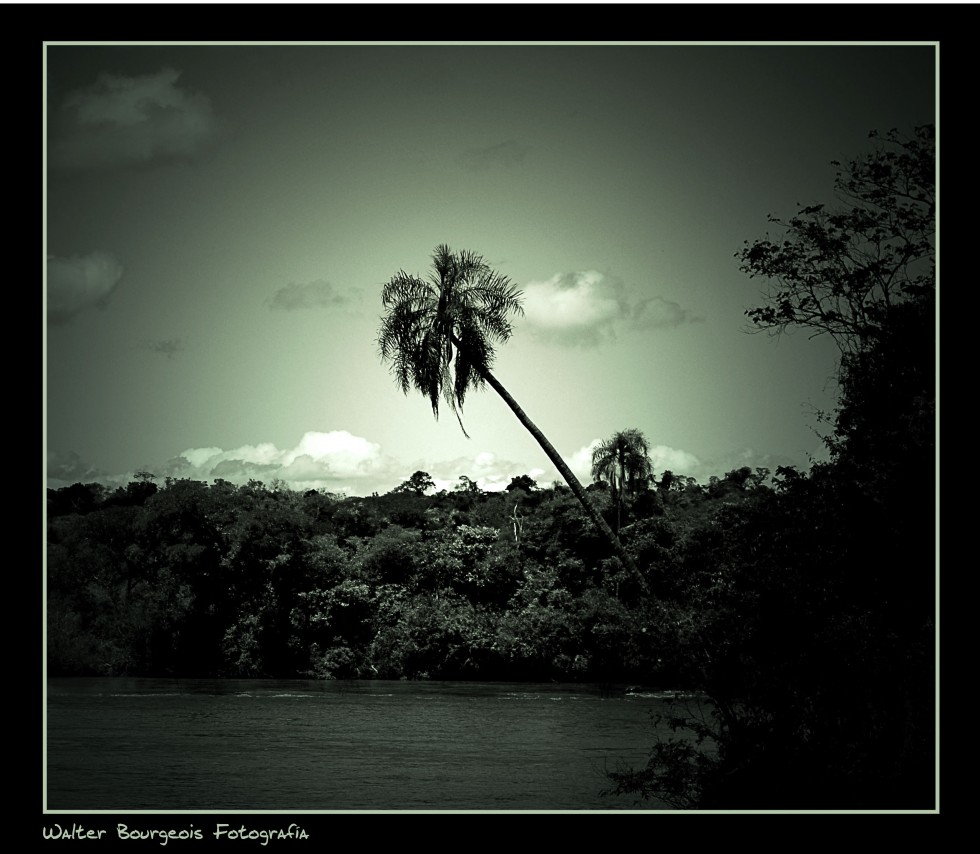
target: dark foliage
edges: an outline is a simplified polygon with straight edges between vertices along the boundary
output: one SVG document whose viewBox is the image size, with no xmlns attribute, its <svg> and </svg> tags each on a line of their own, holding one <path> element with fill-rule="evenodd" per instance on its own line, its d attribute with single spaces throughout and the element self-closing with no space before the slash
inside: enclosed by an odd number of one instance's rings
<svg viewBox="0 0 980 854">
<path fill-rule="evenodd" d="M 807 208 L 787 222 L 784 241 L 759 240 L 741 253 L 744 270 L 775 282 L 765 305 L 747 313 L 762 328 L 782 329 L 790 325 L 833 335 L 841 347 L 839 403 L 827 443 L 832 458 L 805 473 L 777 468 L 772 490 L 744 469 L 708 484 L 713 501 L 744 493 L 749 499 L 720 507 L 715 519 L 694 529 L 674 549 L 674 580 L 658 579 L 664 609 L 660 640 L 678 674 L 711 702 L 710 716 L 675 713 L 673 723 L 697 739 L 665 740 L 654 747 L 647 767 L 612 774 L 616 792 L 631 792 L 688 808 L 757 809 L 931 809 L 935 807 L 936 382 L 934 150 L 932 128 L 919 128 L 910 140 L 890 132 L 881 148 L 838 174 L 841 211 Z M 665 476 L 660 485 L 669 507 L 675 494 Z"/>
</svg>

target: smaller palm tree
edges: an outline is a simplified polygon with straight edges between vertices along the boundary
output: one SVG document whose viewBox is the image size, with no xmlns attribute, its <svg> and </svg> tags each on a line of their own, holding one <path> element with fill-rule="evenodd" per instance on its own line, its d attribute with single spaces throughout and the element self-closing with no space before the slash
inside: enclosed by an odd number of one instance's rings
<svg viewBox="0 0 980 854">
<path fill-rule="evenodd" d="M 617 512 L 615 533 L 619 533 L 621 522 L 621 513 L 624 494 L 635 493 L 639 485 L 647 483 L 652 472 L 649 456 L 649 445 L 642 432 L 633 428 L 615 433 L 610 439 L 602 442 L 594 448 L 592 456 L 592 471 L 593 479 L 598 482 L 604 478 L 609 481 Z"/>
</svg>

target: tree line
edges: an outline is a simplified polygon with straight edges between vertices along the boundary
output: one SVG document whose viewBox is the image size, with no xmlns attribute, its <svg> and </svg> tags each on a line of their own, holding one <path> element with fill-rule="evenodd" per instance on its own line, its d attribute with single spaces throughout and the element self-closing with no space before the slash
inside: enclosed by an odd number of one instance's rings
<svg viewBox="0 0 980 854">
<path fill-rule="evenodd" d="M 678 579 L 669 566 L 691 532 L 723 504 L 752 500 L 769 472 L 745 468 L 703 486 L 669 472 L 623 491 L 600 479 L 588 487 L 591 501 L 615 522 L 645 570 L 637 575 L 620 563 L 570 491 L 560 484 L 540 489 L 528 475 L 517 476 L 503 492 L 485 492 L 464 475 L 455 490 L 436 493 L 430 475 L 419 471 L 386 495 L 350 497 L 253 481 L 241 486 L 168 478 L 159 487 L 149 475 L 111 491 L 100 484 L 77 484 L 48 492 L 48 666 L 50 675 L 368 678 L 670 680 L 670 672 L 657 673 L 661 650 L 646 629 L 657 595 L 665 596 Z"/>
</svg>

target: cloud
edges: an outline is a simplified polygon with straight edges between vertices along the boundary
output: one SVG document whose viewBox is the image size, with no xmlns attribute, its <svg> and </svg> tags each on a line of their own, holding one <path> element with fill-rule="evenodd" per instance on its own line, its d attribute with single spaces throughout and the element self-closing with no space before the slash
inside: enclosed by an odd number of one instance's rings
<svg viewBox="0 0 980 854">
<path fill-rule="evenodd" d="M 617 329 L 635 330 L 674 327 L 699 320 L 691 312 L 674 302 L 658 296 L 635 300 L 622 281 L 593 270 L 554 274 L 549 280 L 529 282 L 522 290 L 526 324 L 537 337 L 567 346 L 592 347 L 615 337 Z"/>
<path fill-rule="evenodd" d="M 176 354 L 184 350 L 184 345 L 180 338 L 174 338 L 147 342 L 142 346 L 149 351 L 163 355 L 172 360 Z"/>
<path fill-rule="evenodd" d="M 677 476 L 694 477 L 700 481 L 702 477 L 708 476 L 700 459 L 689 452 L 663 445 L 657 445 L 650 448 L 649 454 L 652 470 L 657 477 L 665 470 L 670 470 Z M 564 460 L 584 485 L 592 481 L 591 463 L 593 450 L 600 444 L 601 439 L 595 439 Z"/>
<path fill-rule="evenodd" d="M 83 461 L 76 452 L 60 453 L 49 450 L 46 455 L 46 474 L 49 487 L 54 488 L 75 483 L 102 482 L 105 478 L 105 473 L 90 464 Z"/>
<path fill-rule="evenodd" d="M 397 462 L 383 453 L 380 446 L 364 438 L 340 430 L 328 432 L 306 432 L 294 448 L 282 449 L 271 443 L 243 446 L 229 451 L 213 446 L 185 450 L 161 470 L 162 474 L 206 481 L 221 478 L 240 485 L 253 478 L 268 483 L 278 478 L 296 490 L 319 489 L 356 495 L 388 492 L 410 478 L 415 471 L 426 471 L 432 478 L 438 490 L 455 490 L 464 474 L 486 491 L 504 490 L 515 476 L 527 474 L 544 486 L 552 481 L 539 480 L 546 471 L 497 457 L 494 453 L 484 452 L 447 461 L 419 460 L 410 465 Z"/>
<path fill-rule="evenodd" d="M 654 297 L 638 301 L 631 307 L 629 325 L 637 329 L 657 329 L 672 328 L 689 323 L 703 322 L 703 318 L 697 316 L 677 303 L 661 297 Z"/>
<path fill-rule="evenodd" d="M 566 463 L 579 480 L 586 484 L 592 481 L 591 467 L 592 455 L 594 448 L 600 444 L 601 439 L 594 439 L 588 445 L 584 446 L 577 451 L 569 458 L 564 458 Z"/>
<path fill-rule="evenodd" d="M 676 475 L 688 477 L 694 477 L 700 481 L 706 476 L 702 463 L 696 456 L 686 451 L 672 448 L 664 445 L 657 445 L 650 448 L 649 456 L 653 472 L 659 477 L 664 470 L 669 470 Z"/>
<path fill-rule="evenodd" d="M 510 168 L 522 162 L 530 150 L 530 147 L 515 140 L 508 140 L 497 144 L 486 147 L 466 150 L 459 156 L 459 162 L 462 167 L 471 171 L 484 171 L 491 168 L 498 167 Z"/>
<path fill-rule="evenodd" d="M 284 480 L 294 489 L 325 489 L 336 492 L 352 491 L 356 494 L 365 494 L 378 489 L 378 483 L 392 481 L 392 462 L 383 455 L 379 445 L 345 431 L 318 432 L 308 431 L 294 448 L 280 449 L 271 442 L 225 450 L 218 447 L 191 448 L 182 452 L 170 465 L 181 472 L 179 476 L 207 481 L 218 478 L 241 484 L 253 479 L 269 482 L 274 479 Z"/>
<path fill-rule="evenodd" d="M 552 465 L 546 462 L 544 467 L 530 467 L 526 464 L 500 458 L 490 452 L 479 452 L 473 456 L 461 457 L 446 461 L 416 460 L 413 465 L 400 467 L 396 485 L 408 479 L 413 472 L 421 470 L 431 475 L 437 490 L 451 491 L 459 487 L 460 479 L 464 475 L 477 483 L 480 489 L 489 492 L 505 490 L 514 477 L 527 474 L 543 489 L 556 482 L 564 484 L 564 479 Z M 653 471 L 658 475 L 669 468 L 675 475 L 695 477 L 706 482 L 709 473 L 697 456 L 685 451 L 658 444 L 650 449 L 650 457 Z M 593 449 L 602 441 L 597 438 L 568 456 L 563 456 L 564 461 L 584 486 L 592 482 L 591 466 Z"/>
<path fill-rule="evenodd" d="M 109 475 L 83 462 L 76 454 L 62 455 L 48 452 L 48 488 L 60 488 L 80 480 L 101 482 L 113 488 L 131 482 L 139 470 L 151 471 L 161 481 L 168 477 L 206 482 L 222 479 L 238 485 L 257 479 L 267 484 L 279 479 L 295 490 L 323 489 L 333 493 L 369 495 L 373 492 L 388 492 L 409 476 L 401 476 L 403 467 L 383 453 L 380 445 L 342 430 L 327 432 L 308 431 L 294 447 L 282 449 L 269 442 L 226 449 L 216 446 L 189 448 L 165 462 L 142 466 L 132 471 Z"/>
<path fill-rule="evenodd" d="M 301 457 L 322 465 L 329 465 L 333 472 L 346 476 L 355 476 L 366 473 L 377 467 L 381 450 L 380 446 L 361 437 L 354 436 L 346 431 L 334 431 L 327 433 L 309 431 L 305 433 L 296 449 L 287 453 L 285 458 L 290 464 Z"/>
<path fill-rule="evenodd" d="M 452 491 L 459 487 L 461 477 L 465 476 L 475 482 L 481 490 L 489 492 L 503 491 L 508 486 L 513 478 L 526 474 L 536 481 L 546 472 L 540 468 L 529 468 L 524 464 L 500 458 L 493 453 L 484 451 L 471 456 L 461 457 L 446 461 L 419 460 L 412 466 L 403 468 L 405 473 L 398 479 L 398 483 L 405 481 L 416 471 L 424 471 L 430 474 L 436 487 L 436 491 L 443 490 Z M 543 481 L 538 481 L 541 486 L 548 485 Z"/>
<path fill-rule="evenodd" d="M 113 255 L 105 252 L 96 251 L 84 256 L 73 255 L 69 258 L 47 257 L 47 309 L 49 321 L 55 324 L 66 324 L 81 312 L 93 308 L 104 308 L 122 277 L 123 268 Z"/>
<path fill-rule="evenodd" d="M 339 308 L 352 307 L 361 302 L 362 295 L 352 287 L 343 293 L 327 281 L 318 280 L 303 284 L 292 283 L 276 291 L 269 301 L 270 307 L 274 310 L 284 310 L 288 311 L 318 308 Z"/>
<path fill-rule="evenodd" d="M 165 67 L 156 73 L 137 76 L 101 74 L 92 86 L 69 93 L 51 122 L 53 129 L 48 151 L 50 164 L 58 168 L 73 169 L 94 169 L 124 165 L 145 165 L 160 161 L 192 158 L 200 154 L 215 137 L 217 126 L 209 99 L 205 95 L 176 86 L 182 72 Z"/>
<path fill-rule="evenodd" d="M 417 471 L 428 472 L 439 490 L 455 491 L 464 475 L 486 492 L 504 491 L 513 478 L 526 474 L 544 489 L 563 479 L 545 459 L 537 467 L 500 457 L 488 450 L 448 460 L 420 459 L 409 465 L 385 455 L 378 444 L 343 430 L 325 432 L 307 431 L 294 447 L 283 449 L 269 442 L 226 449 L 216 446 L 189 448 L 165 463 L 146 465 L 129 472 L 109 475 L 82 461 L 77 454 L 47 453 L 48 487 L 59 488 L 78 482 L 101 482 L 113 488 L 131 482 L 138 470 L 151 471 L 161 483 L 167 477 L 207 482 L 222 479 L 241 486 L 254 479 L 266 483 L 283 480 L 293 490 L 323 489 L 329 492 L 360 496 L 390 492 Z M 709 474 L 722 474 L 726 471 L 707 471 L 698 458 L 687 452 L 661 445 L 651 449 L 651 461 L 658 476 L 666 468 L 681 476 L 691 476 L 706 484 Z M 591 454 L 600 439 L 595 439 L 564 459 L 585 486 L 591 481 Z"/>
</svg>

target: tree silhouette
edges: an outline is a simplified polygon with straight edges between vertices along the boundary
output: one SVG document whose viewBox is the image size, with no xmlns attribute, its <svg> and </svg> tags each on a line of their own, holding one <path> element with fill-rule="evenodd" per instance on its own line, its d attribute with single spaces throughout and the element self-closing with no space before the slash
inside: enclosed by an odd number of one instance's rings
<svg viewBox="0 0 980 854">
<path fill-rule="evenodd" d="M 394 493 L 409 493 L 421 496 L 429 489 L 434 488 L 435 484 L 428 472 L 416 471 L 409 479 L 405 481 L 393 490 Z"/>
<path fill-rule="evenodd" d="M 808 473 L 777 466 L 772 489 L 760 489 L 767 470 L 735 469 L 709 486 L 715 515 L 685 540 L 675 575 L 683 581 L 653 629 L 663 631 L 658 647 L 714 707 L 709 725 L 700 707 L 665 716 L 664 725 L 692 729 L 695 741 L 660 740 L 641 771 L 613 772 L 617 793 L 633 792 L 700 809 L 929 809 L 936 805 L 937 503 L 926 500 L 936 475 L 937 305 L 935 271 L 935 152 L 933 128 L 927 125 L 906 138 L 894 130 L 879 138 L 878 149 L 842 167 L 835 183 L 839 207 L 807 206 L 781 224 L 785 234 L 748 243 L 739 256 L 743 271 L 769 281 L 763 305 L 745 313 L 760 328 L 777 333 L 789 327 L 831 336 L 840 347 L 839 395 L 828 462 L 814 462 Z M 664 471 L 660 490 L 675 488 L 678 478 Z M 713 741 L 711 753 L 699 749 L 703 737 Z"/>
<path fill-rule="evenodd" d="M 638 484 L 647 482 L 652 472 L 649 456 L 649 444 L 640 430 L 628 429 L 616 433 L 609 439 L 602 442 L 592 451 L 592 474 L 595 481 L 600 481 L 603 477 L 609 481 L 617 511 L 616 524 L 616 534 L 620 528 L 623 497 L 626 492 L 635 492 Z"/>
<path fill-rule="evenodd" d="M 512 478 L 506 489 L 509 492 L 520 489 L 529 492 L 533 492 L 537 487 L 536 483 L 528 474 L 524 474 Z"/>
<path fill-rule="evenodd" d="M 486 383 L 496 391 L 533 436 L 574 493 L 591 519 L 607 538 L 618 557 L 629 569 L 638 574 L 637 566 L 616 535 L 588 499 L 582 485 L 547 438 L 491 372 L 495 344 L 507 341 L 512 333 L 510 314 L 522 314 L 521 294 L 506 277 L 492 270 L 481 255 L 465 249 L 456 253 L 443 243 L 434 249 L 432 271 L 428 280 L 400 271 L 383 286 L 382 304 L 386 312 L 379 329 L 378 342 L 381 361 L 388 363 L 398 385 L 406 395 L 413 387 L 429 399 L 434 415 L 438 419 L 440 400 L 450 407 L 467 437 L 461 415 L 465 397 L 470 389 L 480 390 Z"/>
<path fill-rule="evenodd" d="M 786 220 L 769 215 L 769 221 L 784 231 L 781 237 L 754 240 L 737 253 L 743 272 L 767 281 L 763 305 L 744 312 L 756 327 L 778 333 L 793 325 L 809 329 L 813 335 L 830 334 L 846 356 L 872 346 L 901 304 L 930 295 L 935 287 L 936 170 L 934 125 L 924 125 L 907 138 L 894 129 L 885 134 L 870 133 L 879 143 L 872 153 L 843 165 L 836 161 L 835 189 L 839 204 L 832 210 L 821 204 L 806 206 Z"/>
</svg>

